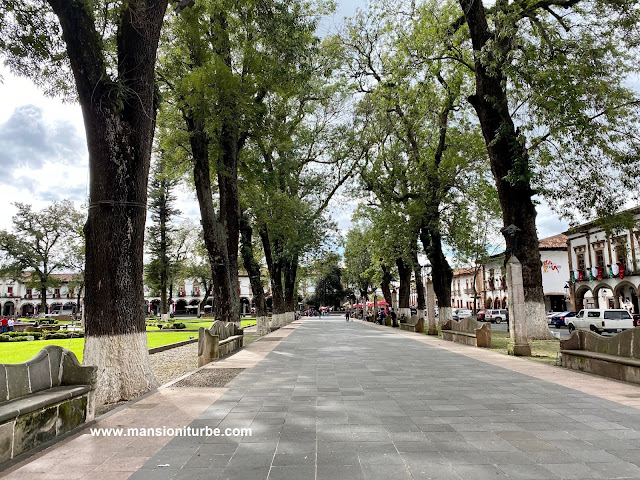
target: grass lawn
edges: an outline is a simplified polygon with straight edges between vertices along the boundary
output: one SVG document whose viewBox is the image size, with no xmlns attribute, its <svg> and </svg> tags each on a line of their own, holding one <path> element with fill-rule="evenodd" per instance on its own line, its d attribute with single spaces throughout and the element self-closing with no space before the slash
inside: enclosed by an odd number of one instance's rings
<svg viewBox="0 0 640 480">
<path fill-rule="evenodd" d="M 39 340 L 28 342 L 4 342 L 0 343 L 0 363 L 18 363 L 26 361 L 33 357 L 46 345 L 58 345 L 74 352 L 81 362 L 84 344 L 84 339 L 80 338 L 75 339 Z M 192 332 L 160 332 L 156 331 L 147 333 L 147 337 L 148 347 L 150 348 L 186 340 L 191 336 L 197 336 Z"/>
<path fill-rule="evenodd" d="M 531 357 L 521 357 L 547 364 L 555 365 L 558 352 L 560 348 L 559 340 L 539 340 L 531 342 L 531 347 L 532 353 Z M 492 345 L 491 350 L 494 350 L 504 354 L 508 354 L 509 333 L 502 331 L 492 331 Z"/>
</svg>

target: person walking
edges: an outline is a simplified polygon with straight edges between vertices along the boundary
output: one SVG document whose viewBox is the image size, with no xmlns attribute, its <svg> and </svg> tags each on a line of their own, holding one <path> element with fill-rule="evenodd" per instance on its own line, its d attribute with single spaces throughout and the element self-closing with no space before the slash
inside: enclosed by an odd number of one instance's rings
<svg viewBox="0 0 640 480">
<path fill-rule="evenodd" d="M 15 322 L 13 317 L 10 317 L 8 321 L 8 330 L 9 332 L 13 332 L 14 330 L 14 324 Z"/>
<path fill-rule="evenodd" d="M 3 316 L 1 320 L 0 321 L 1 331 L 0 333 L 4 333 L 7 331 L 8 327 L 8 320 L 6 316 Z"/>
<path fill-rule="evenodd" d="M 346 319 L 346 322 L 349 322 L 350 320 L 350 314 L 349 309 L 346 309 L 345 315 Z"/>
</svg>

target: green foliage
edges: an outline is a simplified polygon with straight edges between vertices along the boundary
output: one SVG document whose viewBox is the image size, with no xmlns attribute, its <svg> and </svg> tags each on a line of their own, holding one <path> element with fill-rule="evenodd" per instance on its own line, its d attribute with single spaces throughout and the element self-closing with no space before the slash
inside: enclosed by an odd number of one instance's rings
<svg viewBox="0 0 640 480">
<path fill-rule="evenodd" d="M 317 262 L 314 269 L 318 276 L 318 279 L 315 286 L 315 292 L 307 303 L 316 308 L 323 306 L 327 306 L 336 308 L 340 308 L 347 293 L 342 284 L 341 270 L 339 266 L 340 257 L 336 254 L 331 254 Z"/>
<path fill-rule="evenodd" d="M 344 254 L 345 269 L 343 275 L 345 283 L 352 286 L 358 290 L 358 294 L 367 293 L 376 280 L 375 271 L 373 268 L 373 258 L 374 254 L 372 246 L 374 240 L 377 235 L 370 224 L 364 222 L 360 222 L 353 225 L 353 227 L 348 231 Z"/>
<path fill-rule="evenodd" d="M 66 332 L 62 331 L 45 331 L 43 334 L 42 339 L 45 340 L 67 339 L 78 338 L 84 338 L 84 332 L 80 331 L 70 331 Z"/>
<path fill-rule="evenodd" d="M 493 37 L 483 51 L 482 61 L 491 71 L 502 72 L 513 119 L 518 126 L 519 142 L 526 146 L 530 164 L 521 170 L 516 161 L 509 178 L 530 180 L 534 188 L 545 197 L 552 209 L 574 223 L 607 215 L 640 200 L 640 138 L 637 133 L 640 122 L 640 96 L 630 83 L 637 79 L 639 51 L 637 39 L 640 10 L 637 0 L 623 0 L 614 2 L 582 0 L 573 2 L 550 2 L 546 6 L 536 2 L 499 3 L 487 10 Z"/>
<path fill-rule="evenodd" d="M 79 233 L 78 226 L 82 224 L 84 217 L 82 213 L 78 212 L 70 201 L 55 202 L 40 211 L 34 211 L 30 205 L 15 202 L 18 212 L 12 219 L 13 231 L 0 230 L 0 274 L 11 278 L 24 280 L 27 286 L 41 290 L 61 284 L 51 274 L 75 267 L 77 251 L 83 243 L 82 237 Z M 25 279 L 23 274 L 25 270 L 30 273 Z"/>
<path fill-rule="evenodd" d="M 42 332 L 17 332 L 13 331 L 15 332 L 6 332 L 4 335 L 8 336 L 12 338 L 23 337 L 33 336 L 36 340 L 40 339 L 42 336 Z"/>
</svg>

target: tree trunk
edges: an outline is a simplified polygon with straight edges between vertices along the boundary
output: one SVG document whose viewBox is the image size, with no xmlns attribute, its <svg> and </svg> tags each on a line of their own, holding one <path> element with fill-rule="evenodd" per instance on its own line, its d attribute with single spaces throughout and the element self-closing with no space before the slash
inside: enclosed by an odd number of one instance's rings
<svg viewBox="0 0 640 480">
<path fill-rule="evenodd" d="M 396 261 L 400 283 L 399 291 L 398 310 L 398 314 L 400 315 L 404 314 L 407 320 L 411 317 L 410 304 L 409 306 L 410 298 L 411 268 L 402 258 L 397 258 Z"/>
<path fill-rule="evenodd" d="M 477 113 L 486 143 L 502 209 L 504 228 L 513 225 L 519 229 L 515 234 L 504 233 L 506 243 L 505 264 L 513 254 L 522 263 L 527 328 L 530 338 L 535 339 L 553 338 L 548 328 L 545 313 L 539 244 L 535 222 L 536 210 L 532 198 L 534 194 L 530 184 L 530 167 L 524 139 L 516 130 L 509 110 L 505 76 L 500 66 L 492 65 L 491 72 L 482 62 L 480 53 L 493 36 L 489 30 L 482 0 L 460 0 L 460 4 L 465 14 L 473 45 L 475 61 L 476 93 L 468 98 Z"/>
<path fill-rule="evenodd" d="M 41 296 L 40 301 L 40 314 L 44 314 L 48 313 L 47 308 L 46 295 L 47 297 L 47 284 L 45 280 L 41 278 L 40 287 Z"/>
<path fill-rule="evenodd" d="M 143 276 L 143 247 L 146 213 L 148 176 L 156 113 L 156 103 L 154 73 L 157 48 L 167 0 L 132 0 L 121 8 L 116 41 L 117 79 L 113 80 L 108 75 L 102 41 L 96 29 L 93 13 L 87 3 L 48 0 L 60 22 L 83 114 L 89 153 L 90 185 L 88 217 L 85 227 L 86 249 L 86 321 L 84 363 L 98 366 L 98 385 L 93 399 L 99 404 L 131 399 L 147 391 L 156 384 L 150 365 L 145 330 Z"/>
<path fill-rule="evenodd" d="M 242 249 L 241 249 L 244 267 L 248 273 L 253 294 L 253 298 L 256 308 L 257 330 L 258 335 L 264 335 L 269 333 L 269 328 L 267 315 L 265 298 L 261 278 L 260 266 L 256 260 L 253 252 L 252 233 L 252 229 L 246 217 L 241 216 L 240 228 Z"/>
<path fill-rule="evenodd" d="M 272 299 L 272 306 L 273 310 L 272 319 L 272 323 L 274 327 L 279 327 L 283 325 L 284 321 L 284 315 L 286 311 L 286 307 L 284 299 L 282 283 L 282 263 L 281 259 L 280 245 L 277 240 L 273 242 L 275 252 L 272 251 L 271 240 L 266 226 L 264 224 L 259 230 L 270 278 Z"/>
<path fill-rule="evenodd" d="M 383 293 L 385 300 L 389 305 L 392 306 L 392 298 L 390 286 L 393 279 L 389 266 L 383 264 L 381 266 L 383 274 L 382 276 L 381 289 Z"/>
<path fill-rule="evenodd" d="M 426 227 L 423 226 L 420 231 L 420 237 L 423 247 L 432 267 L 432 272 L 434 292 L 438 301 L 438 323 L 441 325 L 452 319 L 451 306 L 451 287 L 453 276 L 453 272 L 444 254 L 442 247 L 442 239 L 439 232 L 431 231 Z"/>
<path fill-rule="evenodd" d="M 233 314 L 236 309 L 239 317 L 239 306 L 234 310 L 232 306 L 233 298 L 239 296 L 232 292 L 237 289 L 237 285 L 232 285 L 230 275 L 230 260 L 228 256 L 227 237 L 224 225 L 217 221 L 213 197 L 210 173 L 209 148 L 210 141 L 203 122 L 189 115 L 185 115 L 184 118 L 189 132 L 194 168 L 193 172 L 196 191 L 201 217 L 204 241 L 212 274 L 214 303 L 213 310 L 214 318 L 224 322 L 237 321 Z"/>
<path fill-rule="evenodd" d="M 426 307 L 425 292 L 424 286 L 421 275 L 421 269 L 416 256 L 414 260 L 415 264 L 414 268 L 415 284 L 416 291 L 417 295 L 417 315 L 419 319 L 424 319 L 424 312 Z"/>
<path fill-rule="evenodd" d="M 291 323 L 295 318 L 295 312 L 297 309 L 297 299 L 296 280 L 298 264 L 297 259 L 284 262 L 284 289 L 286 316 L 286 322 Z"/>
</svg>

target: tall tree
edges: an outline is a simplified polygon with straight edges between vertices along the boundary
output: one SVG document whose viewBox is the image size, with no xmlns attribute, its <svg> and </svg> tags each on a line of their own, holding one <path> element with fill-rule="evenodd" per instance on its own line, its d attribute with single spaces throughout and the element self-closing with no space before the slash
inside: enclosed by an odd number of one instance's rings
<svg viewBox="0 0 640 480">
<path fill-rule="evenodd" d="M 47 289 L 59 286 L 59 281 L 52 275 L 78 266 L 78 254 L 82 247 L 82 239 L 78 232 L 78 225 L 82 223 L 84 216 L 78 212 L 70 201 L 66 201 L 56 202 L 40 211 L 34 211 L 30 205 L 21 203 L 14 203 L 18 210 L 17 214 L 12 217 L 13 231 L 0 230 L 0 253 L 2 257 L 1 273 L 22 280 L 24 270 L 29 273 L 27 285 L 40 290 L 40 313 L 47 313 Z"/>
<path fill-rule="evenodd" d="M 637 53 L 637 47 L 625 39 L 625 31 L 634 30 L 639 15 L 636 1 L 611 2 L 579 0 L 554 0 L 541 2 L 501 1 L 488 8 L 479 0 L 459 0 L 464 18 L 451 24 L 451 31 L 466 23 L 474 52 L 475 93 L 468 98 L 479 118 L 502 208 L 506 249 L 505 260 L 514 255 L 522 262 L 528 329 L 531 338 L 543 338 L 551 336 L 546 326 L 535 209 L 536 182 L 542 192 L 554 197 L 555 208 L 570 205 L 585 206 L 585 196 L 581 195 L 578 204 L 572 189 L 553 188 L 567 183 L 561 178 L 567 173 L 573 187 L 588 182 L 586 196 L 593 207 L 610 211 L 616 196 L 611 195 L 611 186 L 631 186 L 638 170 L 640 145 L 636 131 L 640 101 L 623 83 L 633 65 L 633 52 Z M 629 169 L 629 162 L 637 167 Z"/>
<path fill-rule="evenodd" d="M 147 229 L 147 246 L 148 252 L 152 257 L 150 263 L 145 266 L 147 283 L 157 286 L 160 296 L 160 313 L 166 319 L 169 313 L 168 296 L 171 269 L 170 254 L 172 247 L 172 233 L 176 231 L 172 225 L 172 218 L 181 214 L 174 206 L 176 198 L 173 192 L 180 180 L 171 176 L 167 170 L 163 159 L 159 158 L 153 169 L 149 186 L 149 209 L 153 223 Z"/>
<path fill-rule="evenodd" d="M 347 28 L 342 41 L 349 60 L 349 71 L 357 80 L 357 88 L 365 96 L 359 106 L 361 114 L 370 116 L 368 142 L 376 146 L 370 152 L 370 165 L 361 176 L 365 189 L 375 194 L 383 208 L 404 212 L 406 225 L 401 230 L 410 243 L 418 236 L 433 269 L 433 284 L 440 308 L 440 322 L 446 321 L 450 316 L 452 270 L 445 254 L 446 237 L 442 217 L 459 191 L 485 166 L 485 154 L 479 150 L 480 140 L 478 128 L 469 119 L 469 113 L 464 104 L 465 94 L 470 88 L 470 77 L 463 61 L 457 61 L 445 53 L 451 48 L 456 48 L 467 39 L 461 34 L 445 37 L 443 28 L 458 14 L 451 4 L 417 4 L 413 2 L 396 1 L 392 3 L 382 2 L 366 14 L 361 11 Z M 401 257 L 403 271 L 414 269 L 404 264 L 411 264 L 416 257 L 409 251 Z"/>
<path fill-rule="evenodd" d="M 89 154 L 90 186 L 88 219 L 85 226 L 86 244 L 86 331 L 83 362 L 98 366 L 99 380 L 95 398 L 98 404 L 130 399 L 150 389 L 155 383 L 149 361 L 144 322 L 143 258 L 149 166 L 156 115 L 157 93 L 154 77 L 157 47 L 168 0 L 132 0 L 125 2 L 50 0 L 32 0 L 27 3 L 10 0 L 0 5 L 0 51 L 8 56 L 9 65 L 15 71 L 50 86 L 49 91 L 61 90 L 70 94 L 73 84 L 83 113 Z"/>
</svg>

